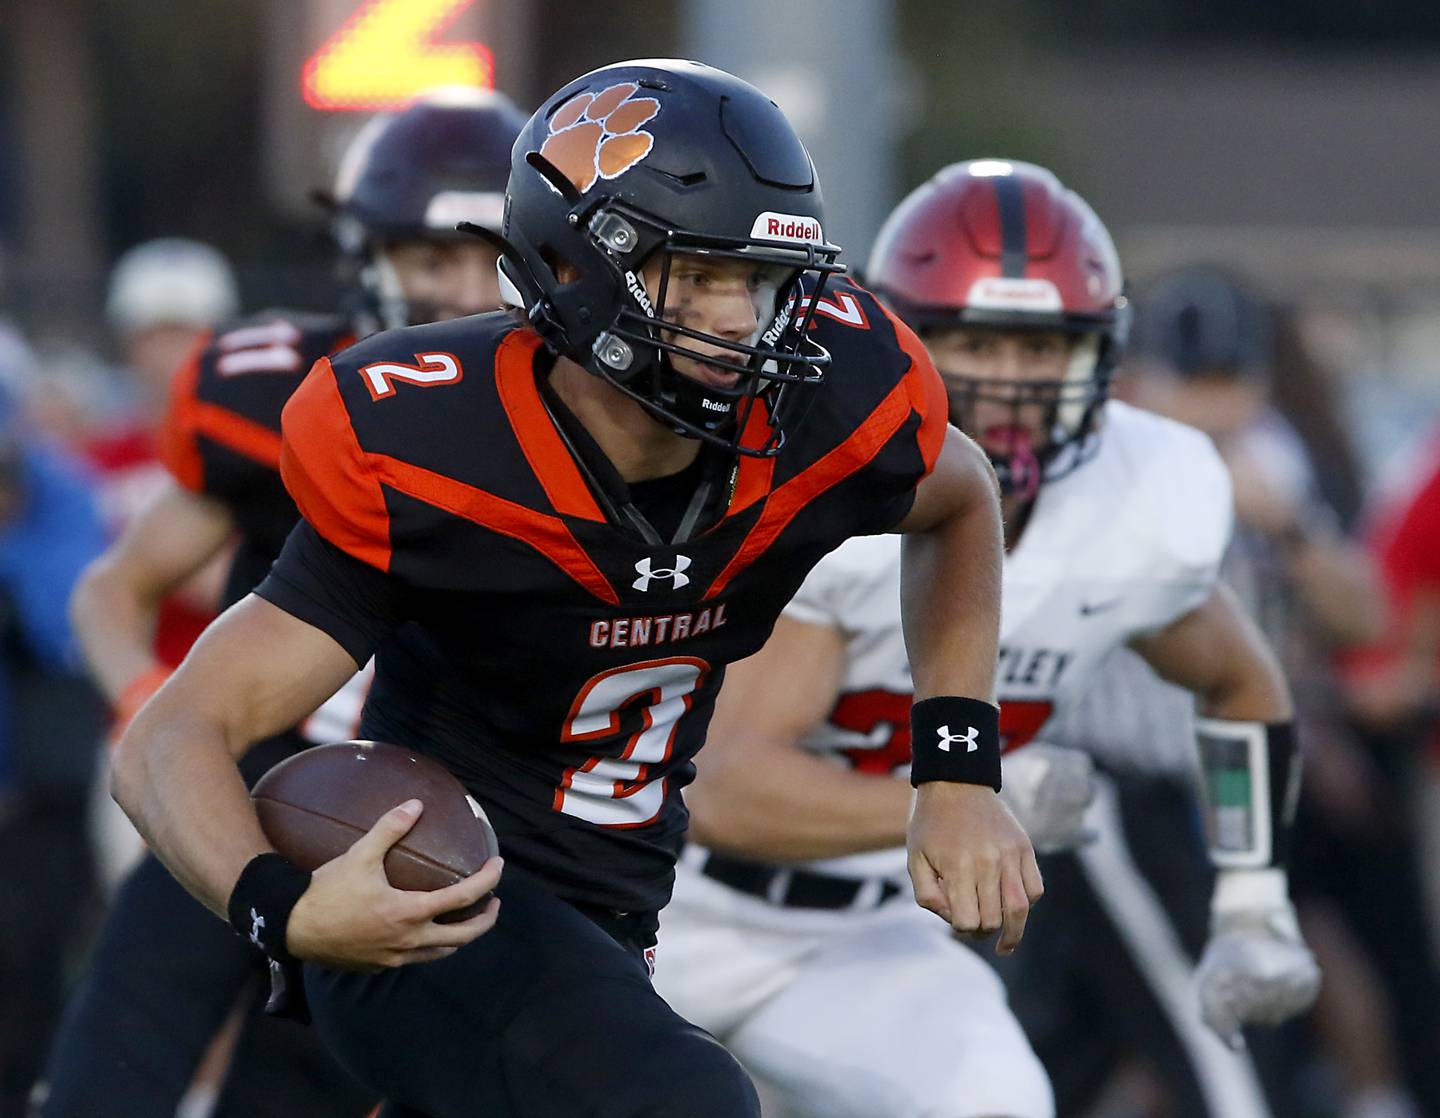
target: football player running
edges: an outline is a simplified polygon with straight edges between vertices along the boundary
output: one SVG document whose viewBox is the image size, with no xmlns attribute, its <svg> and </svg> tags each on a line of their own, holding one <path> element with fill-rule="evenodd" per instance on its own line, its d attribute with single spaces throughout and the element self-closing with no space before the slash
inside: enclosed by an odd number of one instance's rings
<svg viewBox="0 0 1440 1118">
<path fill-rule="evenodd" d="M 811 159 L 774 103 L 735 77 L 692 62 L 654 60 L 609 66 L 571 82 L 544 103 L 517 140 L 507 194 L 501 288 L 518 312 L 386 332 L 317 364 L 285 409 L 281 472 L 304 517 L 258 590 L 228 611 L 131 723 L 117 751 L 113 789 L 159 855 L 194 894 L 277 957 L 299 959 L 315 1026 L 348 1069 L 402 1106 L 439 1118 L 484 1115 L 756 1115 L 755 1091 L 731 1055 L 668 1008 L 651 987 L 646 965 L 686 821 L 682 798 L 727 664 L 756 652 L 814 562 L 850 535 L 906 530 L 910 637 L 921 739 L 947 724 L 975 743 L 974 751 L 917 750 L 912 846 L 917 895 L 961 930 L 998 930 L 1012 948 L 1041 887 L 1028 839 L 999 798 L 997 711 L 992 700 L 1002 540 L 993 472 L 975 444 L 947 428 L 943 386 L 913 333 L 838 272 Z M 434 894 L 398 892 L 386 883 L 381 858 L 424 808 L 400 803 L 350 850 L 310 875 L 269 849 L 232 757 L 310 710 L 375 652 L 377 666 L 360 733 L 426 752 L 456 773 L 494 821 L 506 860 Z M 433 920 L 494 890 L 498 899 L 464 923 Z"/>
<path fill-rule="evenodd" d="M 982 444 L 1002 483 L 1007 549 L 999 676 L 1006 799 L 1042 851 L 1083 843 L 1092 778 L 1085 754 L 1044 741 L 1046 725 L 1084 694 L 1111 650 L 1127 645 L 1201 703 L 1200 753 L 1223 798 L 1211 805 L 1211 852 L 1220 872 L 1204 1000 L 1207 1020 L 1232 1043 L 1244 1021 L 1280 1021 L 1310 1004 L 1318 974 L 1296 931 L 1282 867 L 1298 764 L 1292 743 L 1290 695 L 1269 651 L 1215 576 L 1230 531 L 1231 497 L 1223 464 L 1199 432 L 1106 399 L 1108 379 L 1125 343 L 1128 309 L 1111 237 L 1087 204 L 1041 167 L 988 159 L 953 165 L 909 195 L 879 233 L 868 279 L 928 346 L 947 388 L 951 421 Z M 912 682 L 902 637 L 902 603 L 910 594 L 897 541 L 877 536 L 845 543 L 812 570 L 761 653 L 733 667 L 719 701 L 699 779 L 689 792 L 695 843 L 684 851 L 673 902 L 665 912 L 656 986 L 679 1011 L 712 1031 L 798 1115 L 1042 1118 L 1055 1112 L 1045 1075 L 1008 1009 L 1001 984 L 975 955 L 902 899 L 910 790 L 902 780 L 921 741 L 911 739 Z M 965 726 L 940 726 L 943 748 L 969 749 Z"/>
<path fill-rule="evenodd" d="M 331 204 L 353 307 L 334 316 L 271 310 L 218 329 L 174 379 L 161 455 L 172 476 L 168 485 L 86 575 L 73 601 L 74 620 L 95 676 L 125 722 L 169 674 L 151 652 L 157 603 L 238 539 L 224 603 L 238 601 L 263 578 L 299 515 L 278 474 L 281 408 L 315 361 L 378 329 L 481 312 L 500 306 L 495 249 L 454 229 L 461 218 L 498 228 L 511 146 L 526 118 L 508 100 L 491 92 L 455 90 L 429 95 L 402 113 L 377 116 L 367 123 L 346 151 Z M 47 1118 L 105 1113 L 172 1114 L 223 1019 L 265 970 L 264 956 L 191 899 L 155 858 L 149 857 L 127 878 L 118 895 L 89 972 L 76 993 L 54 1042 L 40 1114 Z M 262 998 L 251 1007 L 215 1114 L 364 1115 L 376 1094 L 350 1081 L 307 1030 L 265 1017 Z M 281 732 L 244 755 L 239 768 L 248 783 L 310 741 L 352 737 L 369 675 L 360 672 L 298 731 Z"/>
</svg>

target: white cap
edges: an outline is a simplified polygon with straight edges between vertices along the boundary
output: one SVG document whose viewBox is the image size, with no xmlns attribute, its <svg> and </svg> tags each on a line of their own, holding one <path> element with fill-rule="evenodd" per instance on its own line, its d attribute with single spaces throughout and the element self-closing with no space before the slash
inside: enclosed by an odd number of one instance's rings
<svg viewBox="0 0 1440 1118">
<path fill-rule="evenodd" d="M 236 280 L 228 260 L 216 249 L 200 242 L 177 238 L 163 238 L 143 243 L 125 252 L 111 272 L 105 313 L 113 328 L 123 334 L 133 334 L 158 325 L 175 324 L 211 327 L 238 314 L 240 304 Z"/>
</svg>

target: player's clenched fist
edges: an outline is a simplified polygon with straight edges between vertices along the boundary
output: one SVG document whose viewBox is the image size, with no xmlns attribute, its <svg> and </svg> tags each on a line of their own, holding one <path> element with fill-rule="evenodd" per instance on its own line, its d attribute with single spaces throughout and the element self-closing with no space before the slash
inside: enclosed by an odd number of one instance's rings
<svg viewBox="0 0 1440 1118">
<path fill-rule="evenodd" d="M 920 784 L 908 834 L 909 870 L 918 903 L 946 920 L 957 932 L 989 934 L 998 931 L 997 954 L 1010 954 L 1020 942 L 1031 905 L 1043 895 L 1043 885 L 1032 847 L 1022 827 L 989 786 L 938 781 Z"/>
</svg>

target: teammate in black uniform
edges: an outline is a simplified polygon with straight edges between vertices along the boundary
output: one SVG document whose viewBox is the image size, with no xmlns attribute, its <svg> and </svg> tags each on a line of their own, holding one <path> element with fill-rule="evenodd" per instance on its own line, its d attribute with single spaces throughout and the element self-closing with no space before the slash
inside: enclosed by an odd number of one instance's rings
<svg viewBox="0 0 1440 1118">
<path fill-rule="evenodd" d="M 648 61 L 603 68 L 564 87 L 533 116 L 517 143 L 508 188 L 501 287 L 526 324 L 501 314 L 384 333 L 317 364 L 285 409 L 282 474 L 304 517 L 259 591 L 231 609 L 130 726 L 117 755 L 113 789 L 167 865 L 200 898 L 275 955 L 300 957 L 316 1025 L 345 1065 L 392 1100 L 433 1116 L 756 1115 L 754 1090 L 725 1050 L 675 1016 L 649 986 L 645 962 L 686 820 L 681 796 L 727 663 L 759 649 L 784 603 L 819 557 L 853 533 L 910 530 L 908 621 L 920 704 L 911 864 L 920 900 L 963 930 L 1001 930 L 1001 949 L 1013 948 L 1040 884 L 1027 839 L 994 795 L 999 752 L 992 695 L 1001 540 L 993 475 L 978 448 L 947 427 L 944 391 L 919 342 L 862 289 L 835 278 L 837 249 L 824 241 L 818 185 L 808 155 L 773 102 L 734 77 L 690 62 Z M 231 764 L 231 751 L 299 718 L 375 651 L 378 665 L 361 732 L 430 753 L 456 772 L 491 815 L 507 858 L 436 894 L 401 893 L 386 883 L 380 859 L 424 807 L 399 804 L 347 853 L 307 876 L 269 850 Z M 462 924 L 432 919 L 495 888 L 501 900 Z"/>
<path fill-rule="evenodd" d="M 424 100 L 401 114 L 374 118 L 360 133 L 344 161 L 335 191 L 336 229 L 356 298 L 350 313 L 330 315 L 269 311 L 220 329 L 175 378 L 160 451 L 174 482 L 88 574 L 75 613 L 92 667 L 124 716 L 165 678 L 150 651 L 150 624 L 157 600 L 238 541 L 224 602 L 238 601 L 263 578 L 299 515 L 279 476 L 281 409 L 313 362 L 379 327 L 488 310 L 499 304 L 494 250 L 454 230 L 457 215 L 498 227 L 511 145 L 525 119 L 507 100 L 492 94 L 458 92 Z M 264 956 L 195 903 L 152 856 L 122 886 L 95 960 L 52 1047 L 44 1115 L 173 1114 L 210 1039 L 247 986 L 263 994 Z M 376 1097 L 344 1076 L 308 1028 L 264 1017 L 259 998 L 248 1016 L 217 1115 L 364 1115 Z M 250 781 L 305 743 L 293 730 L 255 747 L 240 763 Z"/>
</svg>

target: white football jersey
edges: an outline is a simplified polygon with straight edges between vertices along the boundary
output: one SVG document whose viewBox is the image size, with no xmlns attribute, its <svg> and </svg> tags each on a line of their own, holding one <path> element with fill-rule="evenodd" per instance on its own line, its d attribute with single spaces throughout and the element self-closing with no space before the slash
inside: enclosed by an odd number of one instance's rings
<svg viewBox="0 0 1440 1118">
<path fill-rule="evenodd" d="M 1011 749 L 1037 738 L 1105 753 L 1092 709 L 1081 741 L 1064 732 L 1067 713 L 1092 705 L 1082 701 L 1102 677 L 1102 665 L 1132 637 L 1161 629 L 1206 600 L 1214 586 L 1232 528 L 1232 496 L 1228 473 L 1208 437 L 1189 427 L 1113 400 L 1104 405 L 1104 427 L 1095 456 L 1066 476 L 1042 486 L 1020 541 L 1005 561 L 997 686 L 1003 744 Z M 907 776 L 910 754 L 908 711 L 912 688 L 900 624 L 899 601 L 901 538 L 891 535 L 853 538 L 817 564 L 785 612 L 796 620 L 833 627 L 845 635 L 849 659 L 842 693 L 828 721 L 803 743 L 806 748 L 863 771 Z M 818 870 L 848 876 L 904 873 L 904 851 L 878 851 L 814 864 Z M 1144 740 L 1123 747 L 1144 749 Z"/>
</svg>

